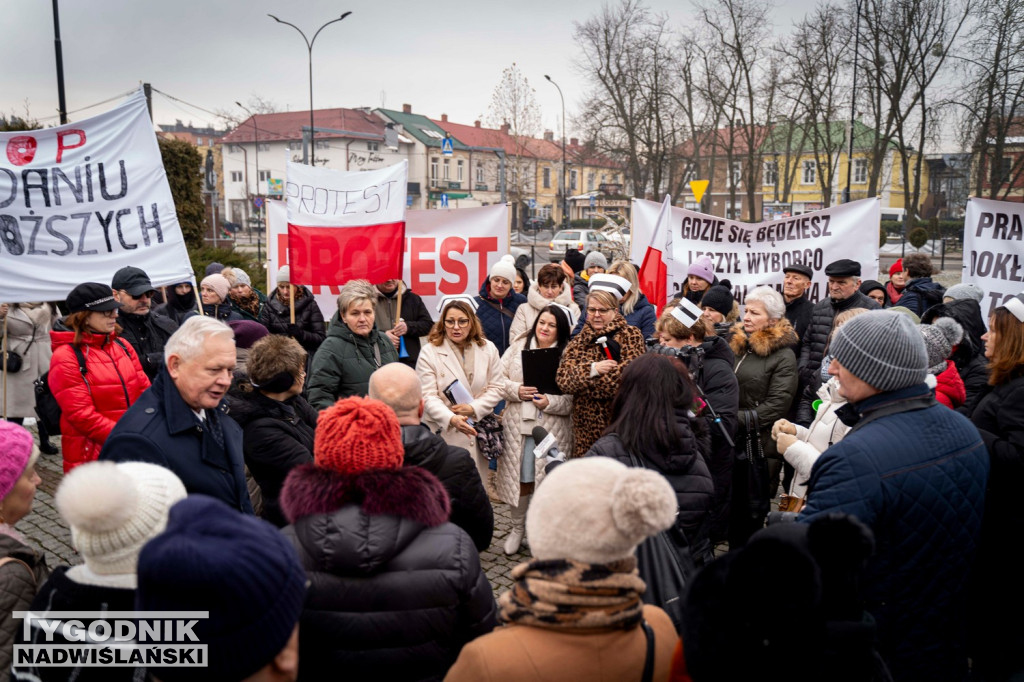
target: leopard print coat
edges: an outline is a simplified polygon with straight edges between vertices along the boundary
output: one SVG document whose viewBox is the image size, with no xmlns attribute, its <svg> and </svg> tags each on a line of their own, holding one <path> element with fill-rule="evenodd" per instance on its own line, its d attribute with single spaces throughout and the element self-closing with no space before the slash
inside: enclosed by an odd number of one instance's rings
<svg viewBox="0 0 1024 682">
<path fill-rule="evenodd" d="M 572 458 L 583 457 L 602 434 L 610 421 L 612 400 L 618 388 L 622 370 L 630 362 L 645 352 L 644 338 L 640 330 L 627 324 L 625 318 L 618 314 L 602 332 L 595 332 L 588 321 L 577 336 L 570 341 L 565 350 L 557 374 L 557 382 L 562 391 L 573 396 L 572 420 L 573 440 Z M 619 365 L 607 374 L 591 377 L 591 364 L 606 359 L 603 350 L 593 341 L 602 336 L 607 336 L 620 347 Z"/>
</svg>

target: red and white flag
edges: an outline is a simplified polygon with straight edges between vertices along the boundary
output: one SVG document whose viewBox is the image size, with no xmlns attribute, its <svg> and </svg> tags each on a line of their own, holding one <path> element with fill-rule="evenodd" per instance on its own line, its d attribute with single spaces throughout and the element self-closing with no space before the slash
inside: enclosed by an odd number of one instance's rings
<svg viewBox="0 0 1024 682">
<path fill-rule="evenodd" d="M 373 283 L 402 278 L 405 228 L 408 162 L 403 162 L 380 170 L 347 172 L 288 162 L 285 188 L 288 222 L 288 257 L 292 283 L 307 285 L 337 285 L 353 279 L 366 279 Z"/>
<path fill-rule="evenodd" d="M 671 241 L 671 195 L 666 195 L 656 222 L 649 246 L 646 251 L 638 276 L 640 288 L 654 306 L 658 315 L 667 301 L 667 285 L 668 269 L 664 253 L 672 254 Z"/>
</svg>

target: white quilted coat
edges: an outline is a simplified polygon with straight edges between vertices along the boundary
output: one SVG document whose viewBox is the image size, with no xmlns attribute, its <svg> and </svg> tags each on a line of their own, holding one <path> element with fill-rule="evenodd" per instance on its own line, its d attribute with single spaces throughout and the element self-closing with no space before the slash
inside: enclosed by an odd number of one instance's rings
<svg viewBox="0 0 1024 682">
<path fill-rule="evenodd" d="M 495 486 L 501 500 L 513 507 L 518 506 L 520 494 L 520 475 L 525 437 L 531 433 L 534 426 L 541 426 L 554 436 L 561 451 L 569 454 L 572 450 L 572 426 L 571 421 L 572 397 L 568 395 L 548 395 L 549 405 L 544 411 L 539 411 L 533 403 L 520 401 L 518 391 L 523 384 L 522 351 L 526 342 L 525 337 L 514 340 L 501 359 L 504 381 L 504 397 L 508 404 L 502 414 L 503 434 L 503 454 L 498 460 L 498 469 Z M 537 464 L 537 479 L 539 483 L 541 464 L 540 460 Z"/>
<path fill-rule="evenodd" d="M 822 402 L 809 428 L 796 425 L 797 439 L 783 454 L 785 460 L 795 468 L 795 473 L 789 494 L 804 498 L 806 494 L 806 483 L 810 476 L 812 466 L 821 454 L 831 445 L 840 441 L 846 434 L 851 429 L 836 417 L 835 411 L 846 404 L 846 400 L 838 393 L 838 379 L 832 376 L 829 381 L 821 386 L 817 393 Z"/>
<path fill-rule="evenodd" d="M 570 329 L 574 326 L 580 315 L 579 306 L 573 301 L 571 284 L 564 281 L 562 291 L 553 302 L 545 298 L 540 294 L 536 281 L 531 283 L 527 293 L 527 305 L 520 305 L 517 309 L 510 328 L 509 339 L 513 341 L 527 334 L 532 328 L 536 319 L 544 308 L 554 303 L 567 307 L 572 312 L 573 318 L 570 324 Z"/>
</svg>

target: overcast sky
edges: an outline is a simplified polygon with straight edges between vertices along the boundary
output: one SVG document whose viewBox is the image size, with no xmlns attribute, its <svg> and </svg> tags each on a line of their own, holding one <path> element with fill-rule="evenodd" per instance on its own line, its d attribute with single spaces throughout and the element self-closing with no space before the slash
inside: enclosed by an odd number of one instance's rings
<svg viewBox="0 0 1024 682">
<path fill-rule="evenodd" d="M 68 112 L 74 112 L 149 82 L 154 88 L 206 110 L 233 108 L 256 93 L 285 110 L 308 110 L 308 64 L 305 44 L 296 30 L 270 20 L 268 11 L 299 26 L 310 36 L 323 23 L 349 10 L 350 17 L 325 29 L 318 37 L 313 50 L 314 108 L 363 106 L 397 108 L 409 102 L 415 111 L 436 118 L 446 112 L 452 121 L 471 124 L 477 117 L 486 120 L 491 94 L 504 68 L 516 61 L 536 90 L 545 128 L 560 129 L 561 107 L 557 90 L 542 77 L 547 73 L 562 86 L 570 119 L 582 97 L 582 80 L 571 64 L 579 52 L 572 38 L 574 21 L 584 20 L 600 9 L 600 2 L 555 2 L 551 0 L 391 2 L 376 0 L 302 0 L 286 3 L 263 0 L 180 0 L 171 3 L 148 0 L 64 0 L 59 7 Z M 24 116 L 26 100 L 30 115 L 46 124 L 55 123 L 58 109 L 51 4 L 43 0 L 0 0 L 6 28 L 0 49 L 0 112 Z M 213 116 L 155 94 L 153 104 L 156 123 L 223 124 Z M 649 0 L 648 5 L 677 25 L 693 20 L 686 0 Z M 790 0 L 775 10 L 775 31 L 785 34 L 807 5 Z M 72 120 L 86 118 L 112 105 L 71 113 Z"/>
</svg>

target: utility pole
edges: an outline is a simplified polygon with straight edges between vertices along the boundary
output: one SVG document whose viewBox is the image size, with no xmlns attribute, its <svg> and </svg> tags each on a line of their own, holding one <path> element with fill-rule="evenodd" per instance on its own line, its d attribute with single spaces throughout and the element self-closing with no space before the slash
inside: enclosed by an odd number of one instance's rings
<svg viewBox="0 0 1024 682">
<path fill-rule="evenodd" d="M 54 25 L 54 36 L 56 63 L 58 96 L 60 121 L 61 125 L 68 124 L 63 66 L 62 47 L 60 33 L 58 0 L 52 0 L 52 5 Z M 152 119 L 152 116 L 150 109 L 150 115 Z"/>
</svg>

